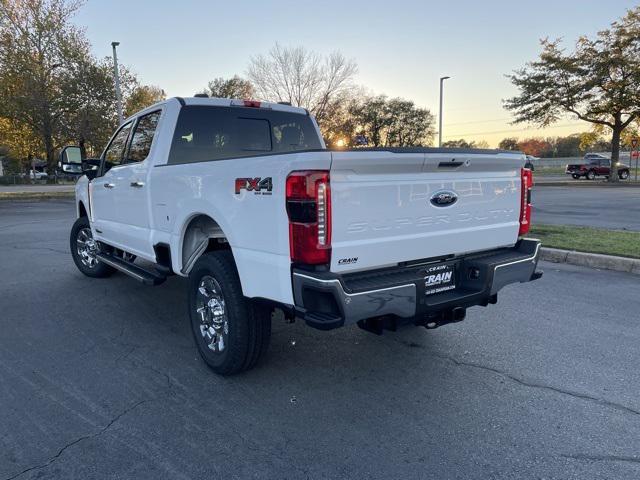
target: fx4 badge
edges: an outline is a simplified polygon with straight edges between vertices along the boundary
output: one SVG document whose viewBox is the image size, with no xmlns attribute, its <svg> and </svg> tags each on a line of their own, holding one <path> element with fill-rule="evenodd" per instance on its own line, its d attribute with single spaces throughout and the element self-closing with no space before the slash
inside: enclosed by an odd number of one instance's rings
<svg viewBox="0 0 640 480">
<path fill-rule="evenodd" d="M 260 176 L 255 178 L 237 178 L 235 181 L 235 194 L 240 194 L 242 190 L 246 190 L 248 192 L 255 192 L 256 195 L 271 195 L 273 186 L 271 177 L 261 178 Z"/>
</svg>

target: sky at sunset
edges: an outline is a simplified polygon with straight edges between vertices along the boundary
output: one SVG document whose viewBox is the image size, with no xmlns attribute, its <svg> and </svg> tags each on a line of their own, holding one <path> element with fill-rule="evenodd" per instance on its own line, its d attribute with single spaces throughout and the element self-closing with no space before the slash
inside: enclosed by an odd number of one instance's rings
<svg viewBox="0 0 640 480">
<path fill-rule="evenodd" d="M 338 50 L 358 63 L 359 71 L 355 81 L 376 93 L 407 98 L 437 114 L 439 76 L 451 76 L 445 83 L 444 139 L 486 140 L 493 147 L 504 137 L 554 136 L 589 130 L 589 126 L 570 117 L 543 131 L 510 124 L 510 114 L 502 108 L 502 100 L 516 93 L 505 75 L 536 57 L 540 49 L 538 39 L 562 37 L 569 46 L 582 34 L 592 35 L 639 3 L 625 0 L 455 1 L 330 1 L 316 2 L 290 1 L 209 1 L 89 0 L 75 18 L 75 23 L 85 28 L 96 56 L 111 55 L 111 41 L 120 41 L 119 59 L 137 73 L 143 83 L 158 85 L 170 96 L 189 96 L 202 89 L 211 78 L 244 75 L 250 56 L 268 51 L 276 42 L 286 46 L 302 46 L 323 54 Z"/>
</svg>

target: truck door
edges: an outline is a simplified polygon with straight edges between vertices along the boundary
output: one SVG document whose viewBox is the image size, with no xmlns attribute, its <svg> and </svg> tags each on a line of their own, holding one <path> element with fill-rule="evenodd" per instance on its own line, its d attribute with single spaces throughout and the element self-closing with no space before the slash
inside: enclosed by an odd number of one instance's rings
<svg viewBox="0 0 640 480">
<path fill-rule="evenodd" d="M 123 165 L 123 159 L 132 125 L 132 122 L 126 122 L 116 132 L 102 155 L 99 176 L 92 180 L 89 186 L 91 218 L 95 238 L 110 243 L 115 237 L 115 213 L 114 204 L 117 184 L 119 179 L 119 170 Z"/>
<path fill-rule="evenodd" d="M 94 214 L 97 227 L 103 231 L 97 236 L 110 245 L 146 258 L 153 259 L 154 255 L 150 237 L 150 218 L 147 181 L 150 164 L 148 159 L 161 112 L 158 110 L 139 117 L 132 125 L 122 152 L 122 160 L 119 165 L 111 167 L 101 178 L 100 185 L 95 185 L 94 192 L 100 192 L 102 198 L 94 200 L 95 206 Z M 103 164 L 107 164 L 110 155 L 116 157 L 109 146 L 105 152 Z"/>
</svg>

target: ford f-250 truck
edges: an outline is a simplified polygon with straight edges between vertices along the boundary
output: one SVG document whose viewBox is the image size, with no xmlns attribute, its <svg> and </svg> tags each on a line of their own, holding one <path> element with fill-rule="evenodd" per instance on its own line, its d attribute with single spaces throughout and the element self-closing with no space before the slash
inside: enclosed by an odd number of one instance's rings
<svg viewBox="0 0 640 480">
<path fill-rule="evenodd" d="M 76 185 L 77 218 L 71 230 L 70 247 L 74 262 L 82 273 L 91 277 L 106 277 L 118 270 L 142 282 L 156 286 L 172 274 L 188 278 L 188 307 L 192 331 L 203 360 L 218 374 L 230 374 L 252 367 L 268 347 L 273 309 L 281 309 L 288 319 L 302 318 L 309 326 L 324 330 L 355 324 L 375 334 L 405 324 L 432 328 L 464 319 L 468 306 L 496 304 L 498 291 L 507 284 L 534 280 L 543 274 L 536 270 L 541 242 L 522 236 L 530 230 L 532 177 L 522 154 L 502 151 L 422 148 L 333 151 L 326 149 L 314 118 L 304 109 L 274 103 L 193 97 L 169 99 L 135 114 L 118 128 L 99 159 L 81 159 L 84 174 Z M 61 154 L 61 165 L 79 161 L 78 147 L 66 147 Z"/>
</svg>

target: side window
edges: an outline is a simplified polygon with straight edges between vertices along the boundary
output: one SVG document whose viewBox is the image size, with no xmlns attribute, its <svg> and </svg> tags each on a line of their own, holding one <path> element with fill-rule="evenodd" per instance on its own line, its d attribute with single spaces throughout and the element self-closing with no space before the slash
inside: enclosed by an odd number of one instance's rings
<svg viewBox="0 0 640 480">
<path fill-rule="evenodd" d="M 103 174 L 111 168 L 122 163 L 124 152 L 131 127 L 131 122 L 129 122 L 121 127 L 121 128 L 116 134 L 106 149 L 103 156 L 104 161 Z"/>
<path fill-rule="evenodd" d="M 610 160 L 606 159 L 604 159 L 600 161 L 600 165 L 605 167 L 609 167 L 610 165 Z"/>
<path fill-rule="evenodd" d="M 233 117 L 228 109 L 212 107 L 188 106 L 181 109 L 174 134 L 168 163 L 183 163 L 214 160 L 232 156 L 231 151 L 234 147 L 234 140 Z"/>
<path fill-rule="evenodd" d="M 132 162 L 139 162 L 143 161 L 148 157 L 161 112 L 157 111 L 140 117 L 134 130 L 127 158 L 127 163 Z"/>
</svg>

